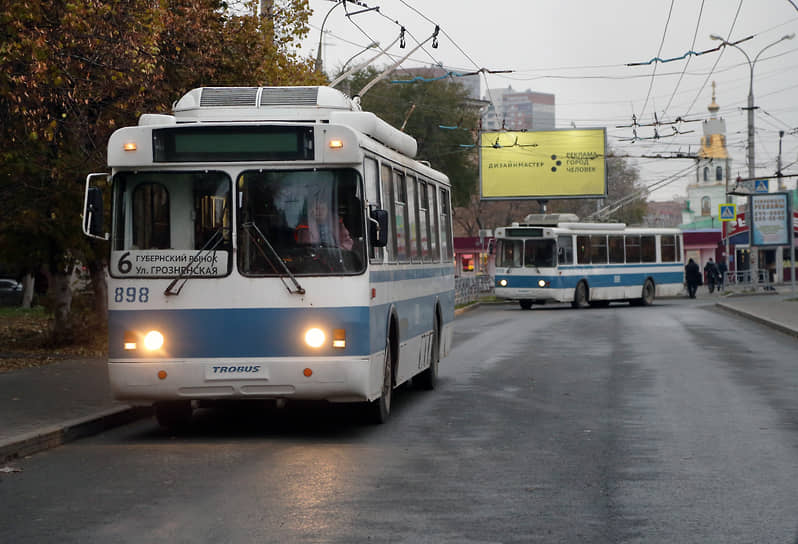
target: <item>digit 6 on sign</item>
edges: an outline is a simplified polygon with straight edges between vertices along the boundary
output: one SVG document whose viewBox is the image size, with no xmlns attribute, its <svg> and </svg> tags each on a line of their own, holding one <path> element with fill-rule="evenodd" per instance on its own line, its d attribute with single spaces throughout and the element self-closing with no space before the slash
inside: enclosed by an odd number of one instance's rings
<svg viewBox="0 0 798 544">
<path fill-rule="evenodd" d="M 125 274 L 129 273 L 132 268 L 132 262 L 127 258 L 130 256 L 130 252 L 125 252 L 120 258 L 118 262 L 117 267 L 120 273 Z"/>
</svg>

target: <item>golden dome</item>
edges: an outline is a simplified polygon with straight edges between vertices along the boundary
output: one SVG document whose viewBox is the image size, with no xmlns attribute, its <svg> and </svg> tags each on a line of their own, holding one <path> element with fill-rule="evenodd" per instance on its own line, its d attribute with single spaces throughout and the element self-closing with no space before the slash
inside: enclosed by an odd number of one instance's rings
<svg viewBox="0 0 798 544">
<path fill-rule="evenodd" d="M 725 144 L 725 137 L 720 134 L 713 134 L 708 137 L 703 137 L 701 143 L 701 148 L 698 154 L 699 158 L 720 159 L 725 159 L 729 157 Z"/>
</svg>

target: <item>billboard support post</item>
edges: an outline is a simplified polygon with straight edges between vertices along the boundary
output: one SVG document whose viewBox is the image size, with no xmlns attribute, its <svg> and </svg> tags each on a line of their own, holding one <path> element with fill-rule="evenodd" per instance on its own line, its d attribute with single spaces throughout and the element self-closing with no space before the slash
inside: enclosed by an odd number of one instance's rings
<svg viewBox="0 0 798 544">
<path fill-rule="evenodd" d="M 547 206 L 548 200 L 543 199 L 539 199 L 538 202 L 541 208 L 542 213 L 545 214 L 547 213 Z"/>
</svg>

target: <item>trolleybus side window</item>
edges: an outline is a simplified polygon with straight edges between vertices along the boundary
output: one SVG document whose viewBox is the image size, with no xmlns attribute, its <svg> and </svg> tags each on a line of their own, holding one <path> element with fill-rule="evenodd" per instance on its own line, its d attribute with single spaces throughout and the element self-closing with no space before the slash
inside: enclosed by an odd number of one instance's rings
<svg viewBox="0 0 798 544">
<path fill-rule="evenodd" d="M 447 190 L 441 189 L 440 194 L 441 238 L 441 245 L 443 253 L 443 258 L 446 260 L 452 260 L 453 256 L 451 244 L 452 237 L 451 232 L 451 225 L 449 209 L 449 194 Z"/>
<path fill-rule="evenodd" d="M 408 256 L 407 199 L 404 174 L 395 170 L 393 171 L 394 189 L 395 214 L 397 261 L 404 262 L 408 260 Z"/>
<path fill-rule="evenodd" d="M 661 262 L 674 262 L 677 260 L 676 255 L 677 255 L 676 248 L 676 237 L 672 235 L 661 235 Z"/>
<path fill-rule="evenodd" d="M 558 264 L 564 264 L 568 265 L 573 264 L 573 240 L 571 235 L 562 235 L 558 237 Z"/>
<path fill-rule="evenodd" d="M 577 262 L 580 264 L 586 264 L 590 263 L 591 247 L 591 238 L 587 235 L 578 235 L 577 238 Z"/>
<path fill-rule="evenodd" d="M 419 213 L 419 223 L 420 237 L 421 255 L 424 261 L 429 261 L 431 256 L 430 251 L 430 246 L 428 192 L 429 185 L 423 181 L 419 181 L 418 189 Z"/>
<path fill-rule="evenodd" d="M 430 183 L 428 192 L 429 202 L 430 224 L 430 243 L 432 260 L 436 262 L 440 262 L 440 255 L 439 242 L 440 236 L 437 191 L 437 187 Z"/>
<path fill-rule="evenodd" d="M 606 235 L 591 235 L 591 264 L 607 264 L 607 239 Z"/>
<path fill-rule="evenodd" d="M 609 262 L 613 264 L 622 264 L 625 262 L 624 255 L 624 237 L 621 235 L 608 235 Z"/>
<path fill-rule="evenodd" d="M 389 218 L 388 223 L 388 242 L 386 246 L 387 258 L 388 262 L 396 262 L 397 248 L 397 239 L 395 219 L 395 207 L 394 203 L 392 170 L 390 165 L 382 164 L 381 169 L 382 200 L 385 204 L 385 208 L 388 213 Z"/>
<path fill-rule="evenodd" d="M 645 263 L 651 263 L 656 262 L 656 237 L 653 235 L 643 235 L 641 238 L 641 261 Z"/>
<path fill-rule="evenodd" d="M 406 175 L 408 222 L 408 253 L 411 261 L 417 260 L 419 256 L 419 243 L 417 213 L 416 180 L 414 176 Z"/>
<path fill-rule="evenodd" d="M 132 209 L 133 226 L 132 237 L 132 245 L 139 249 L 167 249 L 171 247 L 170 233 L 169 194 L 165 187 L 158 183 L 141 183 L 133 190 Z"/>
<path fill-rule="evenodd" d="M 369 207 L 368 212 L 374 209 L 378 209 L 382 208 L 382 204 L 379 193 L 379 181 L 377 161 L 371 158 L 364 159 L 364 180 L 365 184 L 366 198 Z M 382 248 L 375 247 L 369 243 L 370 258 L 373 260 L 381 261 L 383 252 Z"/>
<path fill-rule="evenodd" d="M 626 263 L 640 263 L 641 260 L 640 235 L 625 235 L 625 245 Z"/>
</svg>

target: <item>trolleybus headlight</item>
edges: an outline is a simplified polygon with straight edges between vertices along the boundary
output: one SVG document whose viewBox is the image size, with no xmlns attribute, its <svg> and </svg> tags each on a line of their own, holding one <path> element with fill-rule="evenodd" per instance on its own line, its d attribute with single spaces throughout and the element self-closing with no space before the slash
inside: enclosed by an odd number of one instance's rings
<svg viewBox="0 0 798 544">
<path fill-rule="evenodd" d="M 498 281 L 500 287 L 506 287 L 508 283 L 508 282 L 506 279 L 502 279 Z"/>
<path fill-rule="evenodd" d="M 546 283 L 545 280 L 542 279 L 538 281 L 539 288 L 540 287 L 546 287 Z"/>
<path fill-rule="evenodd" d="M 317 328 L 312 328 L 307 330 L 305 334 L 305 341 L 310 347 L 315 348 L 319 348 L 324 344 L 325 340 L 325 334 L 321 329 Z"/>
<path fill-rule="evenodd" d="M 147 333 L 144 337 L 144 347 L 148 350 L 153 351 L 161 349 L 164 343 L 164 337 L 159 331 L 153 330 Z"/>
</svg>

